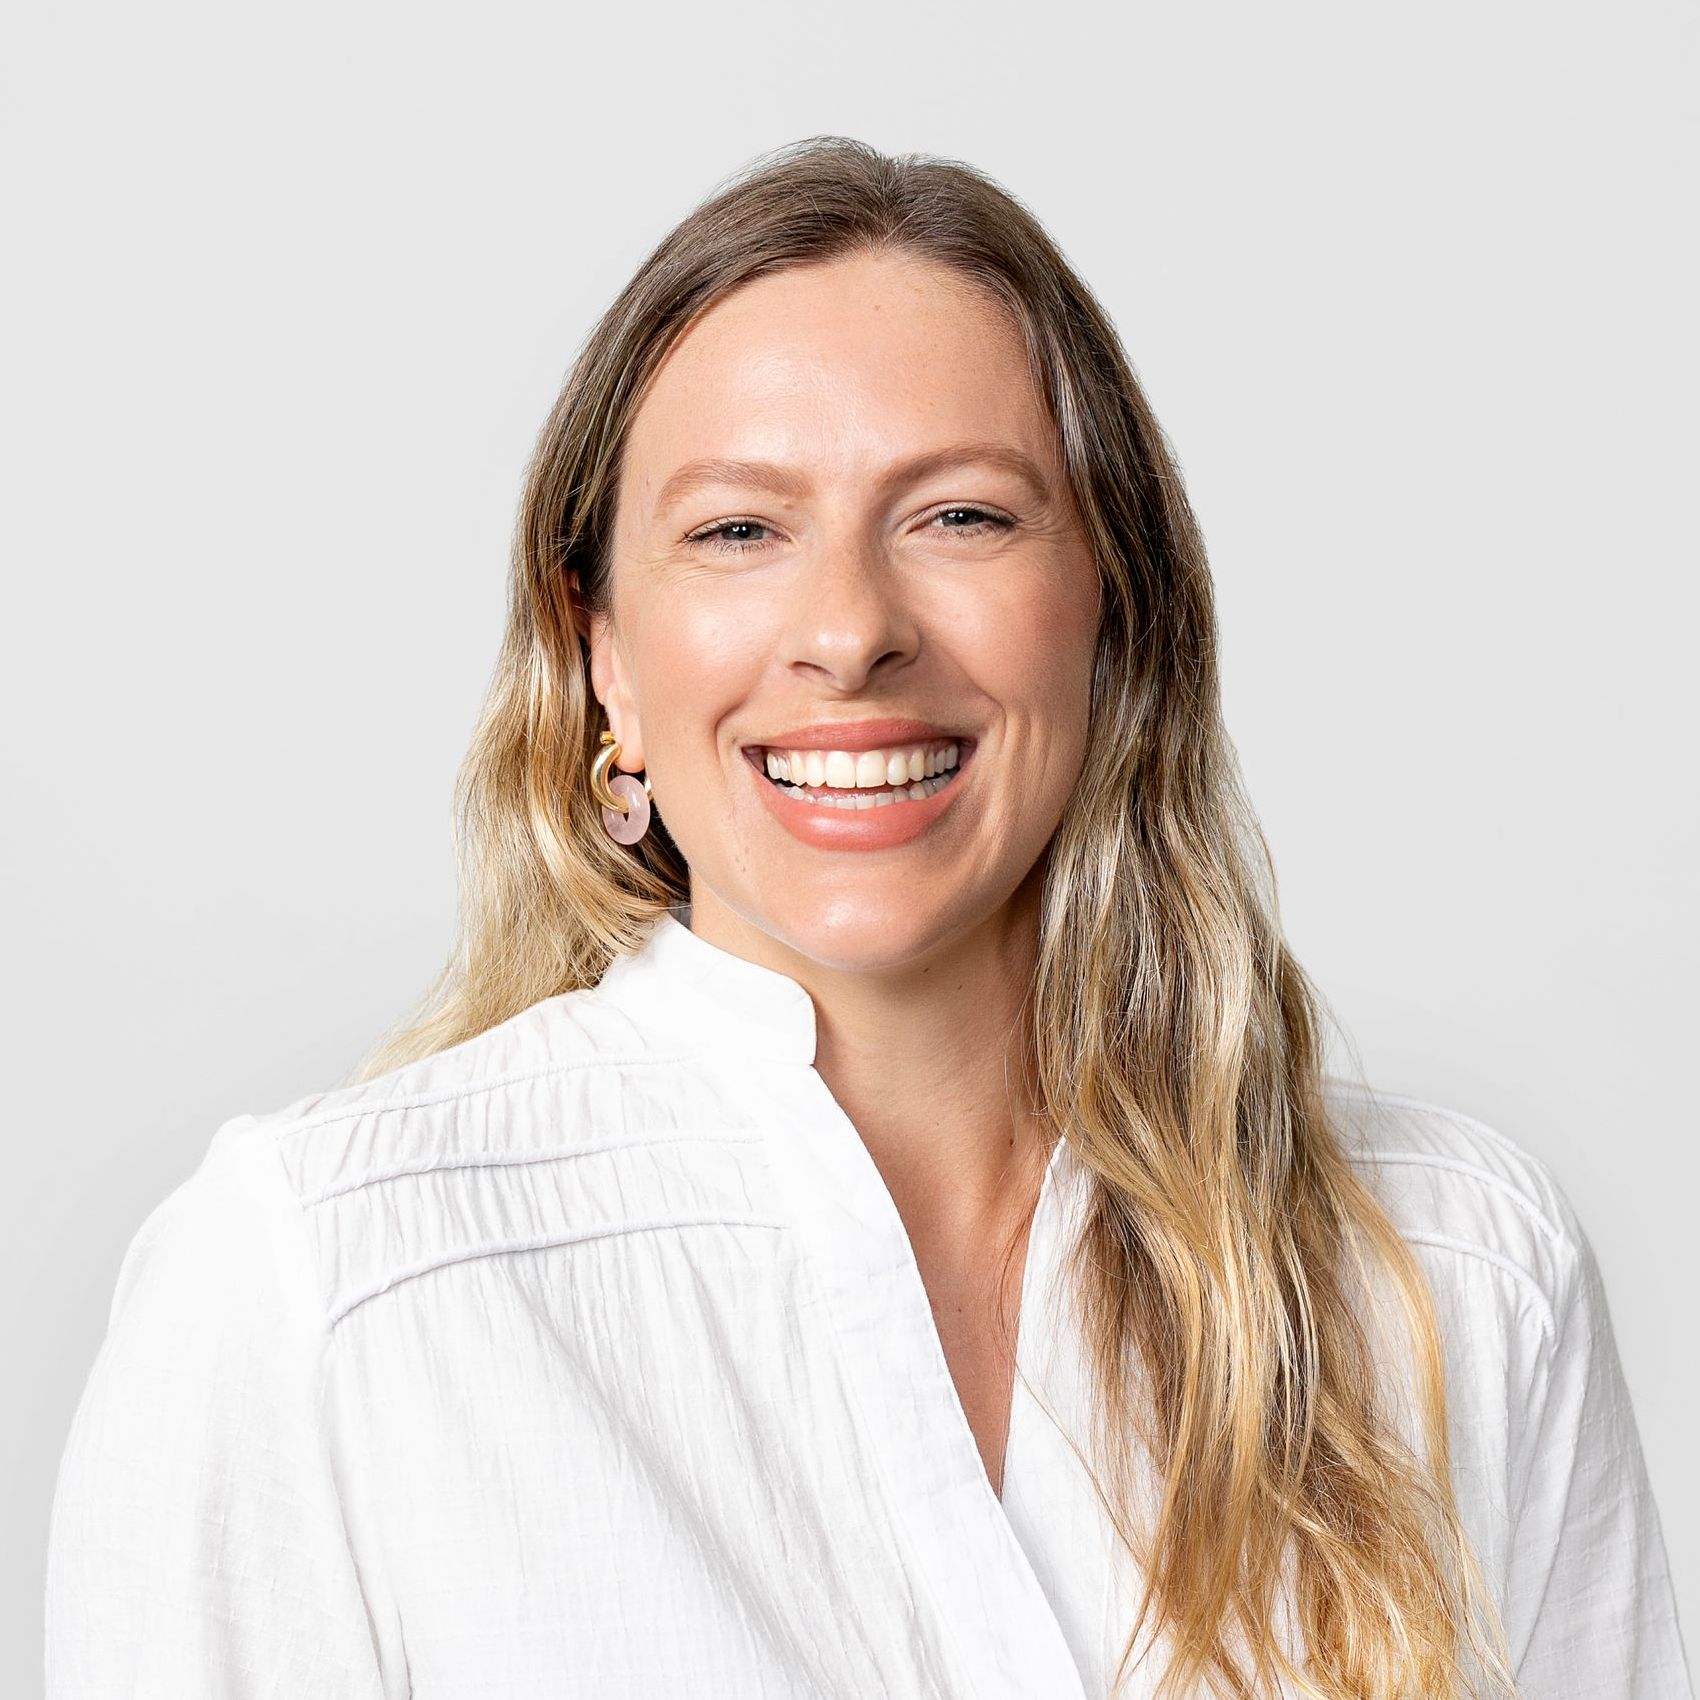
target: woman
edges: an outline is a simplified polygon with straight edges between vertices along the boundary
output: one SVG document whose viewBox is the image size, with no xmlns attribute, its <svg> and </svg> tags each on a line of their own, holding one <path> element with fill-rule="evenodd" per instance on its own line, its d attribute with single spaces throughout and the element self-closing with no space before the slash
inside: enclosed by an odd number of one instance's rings
<svg viewBox="0 0 1700 1700">
<path fill-rule="evenodd" d="M 1474 1122 L 1322 1077 L 1317 999 L 1280 938 L 1269 876 L 1221 727 L 1207 566 L 1176 470 L 1106 317 L 1025 209 L 972 169 L 825 138 L 772 155 L 690 215 L 653 253 L 591 335 L 543 432 L 525 492 L 508 637 L 461 793 L 468 852 L 461 947 L 422 1015 L 351 1085 L 221 1127 L 202 1166 L 139 1230 L 68 1446 L 56 1501 L 48 1607 L 54 1696 L 876 1696 L 1075 1700 L 1111 1694 L 1673 1696 L 1688 1692 L 1659 1529 L 1587 1239 L 1543 1164 Z"/>
</svg>

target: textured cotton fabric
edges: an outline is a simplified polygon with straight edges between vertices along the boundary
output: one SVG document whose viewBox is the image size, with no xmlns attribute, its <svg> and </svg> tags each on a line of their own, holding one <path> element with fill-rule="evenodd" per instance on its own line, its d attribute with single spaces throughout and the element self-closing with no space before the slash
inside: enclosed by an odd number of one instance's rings
<svg viewBox="0 0 1700 1700">
<path fill-rule="evenodd" d="M 54 1500 L 46 1610 L 49 1700 L 648 1700 L 1099 1700 L 1137 1608 L 1138 1578 L 1114 1542 L 1070 1437 L 1085 1445 L 1090 1395 L 1059 1264 L 1086 1197 L 1085 1174 L 1065 1141 L 1047 1169 L 1023 1278 L 1017 1383 L 999 1500 L 955 1391 L 903 1222 L 863 1143 L 815 1070 L 815 1007 L 799 983 L 697 938 L 684 911 L 661 916 L 640 955 L 618 958 L 598 987 L 549 999 L 475 1039 L 384 1077 L 220 1126 L 200 1167 L 145 1219 L 124 1257 L 106 1336 L 73 1420 Z M 1661 1535 L 1594 1258 L 1546 1165 L 1498 1134 L 1441 1108 L 1333 1084 L 1330 1101 L 1354 1156 L 1434 1282 L 1449 1356 L 1457 1486 L 1529 1700 L 1686 1700 L 1690 1696 Z M 1152 1694 L 1160 1642 L 1122 1693 Z"/>
</svg>

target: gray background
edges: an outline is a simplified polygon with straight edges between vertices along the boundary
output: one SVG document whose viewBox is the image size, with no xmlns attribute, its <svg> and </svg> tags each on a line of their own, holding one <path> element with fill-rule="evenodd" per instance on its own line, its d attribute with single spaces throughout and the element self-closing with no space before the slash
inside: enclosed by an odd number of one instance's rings
<svg viewBox="0 0 1700 1700">
<path fill-rule="evenodd" d="M 719 178 L 765 147 L 824 130 L 972 159 L 1032 204 L 1109 307 L 1185 467 L 1220 583 L 1229 721 L 1275 854 L 1288 936 L 1338 1013 L 1373 1083 L 1468 1111 L 1550 1160 L 1585 1219 L 1602 1263 L 1692 1644 L 1700 1634 L 1700 1479 L 1695 1456 L 1694 773 L 1696 144 L 1696 10 L 1636 0 L 1590 6 L 1442 2 L 1417 9 L 1305 4 L 1135 8 L 740 5 L 613 15 L 553 7 L 42 7 L 10 26 L 0 98 L 7 259 L 3 337 L 5 867 L 4 1516 L 0 1521 L 0 1690 L 38 1690 L 41 1564 L 53 1474 L 127 1242 L 148 1210 L 195 1167 L 219 1121 L 335 1083 L 438 966 L 454 915 L 448 793 L 498 642 L 506 549 L 523 460 L 581 336 L 650 244 Z"/>
</svg>

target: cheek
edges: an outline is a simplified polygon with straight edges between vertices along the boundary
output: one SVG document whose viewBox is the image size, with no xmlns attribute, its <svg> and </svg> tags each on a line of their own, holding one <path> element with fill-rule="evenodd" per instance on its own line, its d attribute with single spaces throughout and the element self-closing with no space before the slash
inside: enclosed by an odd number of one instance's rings
<svg viewBox="0 0 1700 1700">
<path fill-rule="evenodd" d="M 628 650 L 646 745 L 664 759 L 668 747 L 699 749 L 704 740 L 712 740 L 721 717 L 746 697 L 771 646 L 756 605 L 724 596 L 707 597 L 674 590 L 645 609 L 641 619 L 628 620 Z"/>
<path fill-rule="evenodd" d="M 1067 728 L 1070 735 L 1082 735 L 1089 702 L 1097 624 L 1096 603 L 1081 596 L 1059 597 L 1050 585 L 1033 587 L 1030 594 L 988 599 L 980 605 L 961 605 L 949 627 L 948 647 L 991 699 L 1001 702 L 1013 717 L 1037 727 Z"/>
<path fill-rule="evenodd" d="M 1100 619 L 1097 581 L 1089 566 L 1082 566 L 1066 575 L 1067 593 L 1051 597 L 1040 612 L 1040 629 L 1034 639 L 1035 652 L 1047 657 L 1047 686 L 1052 706 L 1059 719 L 1075 728 L 1078 740 L 1083 743 L 1089 714 Z"/>
<path fill-rule="evenodd" d="M 929 604 L 927 614 L 934 638 L 941 640 L 983 679 L 1010 678 L 1032 667 L 1033 651 L 1046 647 L 1049 637 L 1045 598 L 1040 592 L 1041 574 L 1018 572 L 980 584 L 953 585 Z"/>
</svg>

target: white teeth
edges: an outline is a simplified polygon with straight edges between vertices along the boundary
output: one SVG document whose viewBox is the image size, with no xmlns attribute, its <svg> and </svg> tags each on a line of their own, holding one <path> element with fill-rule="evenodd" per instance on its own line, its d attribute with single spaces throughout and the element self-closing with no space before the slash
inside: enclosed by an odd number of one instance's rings
<svg viewBox="0 0 1700 1700">
<path fill-rule="evenodd" d="M 835 793 L 828 791 L 819 795 L 807 790 L 793 789 L 791 795 L 813 806 L 847 809 L 866 809 L 905 804 L 911 800 L 922 800 L 935 794 L 952 780 L 948 771 L 933 778 L 911 784 L 902 789 L 857 790 Z"/>
<path fill-rule="evenodd" d="M 764 750 L 764 767 L 770 779 L 790 784 L 844 791 L 876 790 L 882 794 L 894 793 L 955 769 L 961 756 L 958 743 L 940 747 L 914 746 L 856 752 L 838 751 Z"/>
<path fill-rule="evenodd" d="M 860 788 L 871 788 L 887 785 L 888 759 L 877 751 L 864 751 L 857 756 L 854 768 L 856 786 Z"/>
</svg>

